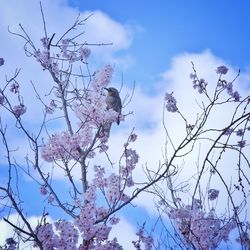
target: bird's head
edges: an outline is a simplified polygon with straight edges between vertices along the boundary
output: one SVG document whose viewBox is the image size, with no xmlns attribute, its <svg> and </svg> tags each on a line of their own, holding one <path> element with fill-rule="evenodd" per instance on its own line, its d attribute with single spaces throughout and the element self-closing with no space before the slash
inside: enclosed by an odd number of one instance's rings
<svg viewBox="0 0 250 250">
<path fill-rule="evenodd" d="M 112 96 L 119 96 L 119 93 L 117 89 L 113 87 L 108 87 L 110 88 L 105 88 L 103 89 L 107 90 L 109 95 Z"/>
</svg>

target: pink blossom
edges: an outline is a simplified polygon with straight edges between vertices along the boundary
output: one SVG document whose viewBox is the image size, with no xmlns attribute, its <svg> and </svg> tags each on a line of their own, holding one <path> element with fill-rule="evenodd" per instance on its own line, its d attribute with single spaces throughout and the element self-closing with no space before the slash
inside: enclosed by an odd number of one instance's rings
<svg viewBox="0 0 250 250">
<path fill-rule="evenodd" d="M 114 203 L 119 200 L 121 196 L 120 185 L 120 177 L 114 174 L 114 173 L 112 174 L 111 174 L 107 180 L 108 185 L 107 189 L 107 193 L 106 195 L 108 200 L 111 204 Z"/>
<path fill-rule="evenodd" d="M 111 217 L 109 221 L 111 225 L 114 225 L 119 223 L 120 219 L 114 216 L 112 218 Z"/>
<path fill-rule="evenodd" d="M 49 114 L 53 114 L 57 106 L 54 100 L 50 100 L 52 101 L 50 103 L 48 107 L 46 104 L 46 112 Z"/>
<path fill-rule="evenodd" d="M 54 224 L 56 229 L 59 233 L 59 239 L 60 239 L 58 243 L 61 247 L 68 249 L 76 250 L 77 248 L 76 246 L 78 242 L 79 234 L 78 230 L 75 228 L 74 224 L 68 221 L 64 220 L 60 220 Z"/>
<path fill-rule="evenodd" d="M 49 44 L 50 39 L 48 37 L 44 37 L 39 40 L 42 42 L 43 47 L 47 49 Z"/>
<path fill-rule="evenodd" d="M 12 250 L 16 250 L 17 249 L 17 245 L 18 243 L 11 237 L 12 238 L 7 238 L 6 241 L 6 246 L 4 247 L 7 247 L 2 249 Z"/>
<path fill-rule="evenodd" d="M 247 248 L 245 249 L 250 249 L 250 237 L 248 232 L 242 232 L 240 236 L 241 237 L 239 237 L 235 240 L 242 245 L 240 246 Z"/>
<path fill-rule="evenodd" d="M 130 135 L 129 138 L 129 142 L 135 142 L 137 138 L 137 134 L 134 133 Z"/>
<path fill-rule="evenodd" d="M 84 196 L 85 201 L 89 202 L 90 203 L 94 203 L 96 199 L 96 187 L 94 185 L 90 185 L 86 191 L 86 192 Z"/>
<path fill-rule="evenodd" d="M 4 96 L 0 94 L 0 105 L 3 105 L 5 101 L 5 97 Z"/>
<path fill-rule="evenodd" d="M 104 178 L 105 170 L 103 167 L 95 165 L 94 167 L 95 175 L 94 179 L 93 180 L 93 185 L 97 186 L 95 187 L 104 188 L 106 185 L 107 187 L 107 180 Z"/>
<path fill-rule="evenodd" d="M 34 52 L 34 56 L 37 60 L 42 65 L 43 69 L 48 69 L 52 62 L 52 59 L 49 54 L 49 51 L 46 49 L 41 52 L 40 49 L 39 49 Z"/>
<path fill-rule="evenodd" d="M 36 230 L 37 236 L 40 242 L 42 242 L 43 248 L 46 249 L 52 249 L 58 246 L 59 242 L 59 240 L 58 236 L 54 233 L 53 229 L 52 224 L 46 223 L 48 224 L 45 224 L 36 228 Z"/>
<path fill-rule="evenodd" d="M 135 234 L 137 235 L 139 239 L 136 241 L 132 241 L 132 242 L 134 246 L 137 250 L 141 250 L 142 248 L 141 243 L 143 243 L 144 247 L 143 249 L 146 250 L 151 250 L 153 246 L 153 238 L 150 236 L 145 236 L 144 233 L 144 229 L 142 228 Z"/>
<path fill-rule="evenodd" d="M 218 197 L 219 193 L 219 190 L 213 189 L 209 189 L 208 192 L 208 199 L 210 200 L 214 200 Z"/>
<path fill-rule="evenodd" d="M 219 74 L 226 74 L 228 72 L 228 68 L 226 66 L 222 65 L 223 66 L 219 66 L 216 70 L 216 73 Z"/>
<path fill-rule="evenodd" d="M 17 83 L 13 83 L 10 87 L 10 91 L 14 93 L 14 94 L 18 93 L 19 89 L 19 84 Z"/>
<path fill-rule="evenodd" d="M 113 68 L 109 65 L 107 65 L 102 72 L 98 71 L 96 72 L 92 82 L 93 89 L 96 91 L 99 91 L 105 87 L 107 87 L 111 80 L 113 72 Z"/>
<path fill-rule="evenodd" d="M 192 73 L 189 75 L 190 79 L 195 80 L 197 77 L 197 75 L 193 73 Z"/>
<path fill-rule="evenodd" d="M 207 84 L 203 78 L 200 79 L 197 79 L 193 80 L 193 88 L 198 90 L 198 93 L 202 94 L 202 92 L 203 94 L 206 88 Z"/>
<path fill-rule="evenodd" d="M 97 209 L 96 207 L 96 216 L 97 220 L 101 220 L 102 219 L 108 214 L 108 210 L 106 208 L 102 207 L 98 207 Z"/>
<path fill-rule="evenodd" d="M 55 199 L 53 195 L 50 195 L 48 198 L 48 203 L 51 203 L 49 204 L 53 203 L 54 199 Z"/>
<path fill-rule="evenodd" d="M 229 128 L 225 129 L 223 134 L 226 135 L 231 135 L 234 131 L 234 129 L 232 128 Z"/>
<path fill-rule="evenodd" d="M 90 49 L 89 49 L 86 47 L 82 48 L 84 47 L 80 48 L 79 53 L 80 60 L 86 61 L 89 56 L 91 52 Z"/>
<path fill-rule="evenodd" d="M 46 186 L 42 185 L 40 188 L 40 191 L 41 195 L 46 195 L 47 193 L 47 191 Z"/>
<path fill-rule="evenodd" d="M 242 141 L 238 141 L 237 144 L 239 148 L 244 148 L 246 145 L 246 140 L 240 140 Z"/>
<path fill-rule="evenodd" d="M 13 107 L 13 112 L 16 118 L 18 118 L 26 112 L 27 108 L 22 104 L 18 105 Z"/>
<path fill-rule="evenodd" d="M 126 178 L 127 175 L 130 175 L 131 171 L 134 170 L 135 167 L 139 160 L 139 156 L 136 151 L 137 150 L 134 150 L 130 148 L 128 150 L 126 147 L 124 154 L 126 162 L 126 166 L 127 167 L 123 168 L 123 174 Z"/>
<path fill-rule="evenodd" d="M 238 129 L 238 132 L 237 130 L 236 135 L 242 137 L 244 134 L 244 129 Z"/>
<path fill-rule="evenodd" d="M 70 39 L 63 39 L 61 42 L 61 43 L 60 47 L 62 52 L 65 53 L 66 53 L 67 50 L 70 42 Z"/>
<path fill-rule="evenodd" d="M 91 142 L 92 137 L 92 133 L 91 129 L 87 126 L 81 129 L 78 133 L 71 135 L 67 132 L 63 132 L 56 134 L 54 134 L 42 148 L 42 158 L 48 162 L 59 159 L 78 159 L 79 157 L 79 150 L 78 152 L 79 147 L 87 147 Z M 88 157 L 93 157 L 94 152 L 89 152 Z"/>
<path fill-rule="evenodd" d="M 132 176 L 128 176 L 126 182 L 127 187 L 131 187 L 134 186 L 134 182 Z"/>
<path fill-rule="evenodd" d="M 169 211 L 169 216 L 175 223 L 187 245 L 191 244 L 198 249 L 215 249 L 222 240 L 227 241 L 230 233 L 236 226 L 235 221 L 233 220 L 226 222 L 223 220 L 216 217 L 213 210 L 210 210 L 208 214 L 202 211 L 197 207 L 186 206 L 184 207 L 176 208 Z"/>
<path fill-rule="evenodd" d="M 2 58 L 0 58 L 0 66 L 4 65 L 5 60 Z"/>
<path fill-rule="evenodd" d="M 177 102 L 175 98 L 171 95 L 174 93 L 168 94 L 170 93 L 166 93 L 165 96 L 166 105 L 165 106 L 168 112 L 177 112 L 178 110 L 177 105 L 176 107 Z"/>
<path fill-rule="evenodd" d="M 98 147 L 100 148 L 100 153 L 105 152 L 109 149 L 109 145 L 108 147 L 106 144 L 102 144 Z"/>
</svg>

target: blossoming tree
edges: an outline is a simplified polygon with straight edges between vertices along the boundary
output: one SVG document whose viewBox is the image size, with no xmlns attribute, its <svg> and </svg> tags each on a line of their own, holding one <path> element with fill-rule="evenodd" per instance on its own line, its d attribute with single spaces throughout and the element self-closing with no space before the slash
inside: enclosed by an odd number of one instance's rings
<svg viewBox="0 0 250 250">
<path fill-rule="evenodd" d="M 184 249 L 217 249 L 221 243 L 230 245 L 230 234 L 234 235 L 234 240 L 240 244 L 242 249 L 249 249 L 250 245 L 249 232 L 249 225 L 247 214 L 249 190 L 249 157 L 247 151 L 247 139 L 249 140 L 250 125 L 249 127 L 250 115 L 249 110 L 250 96 L 241 97 L 239 93 L 234 88 L 234 84 L 239 76 L 239 72 L 234 79 L 226 80 L 225 76 L 229 69 L 225 66 L 220 66 L 215 70 L 218 75 L 217 83 L 211 86 L 203 78 L 199 78 L 193 63 L 193 71 L 190 75 L 194 90 L 198 91 L 202 101 L 197 100 L 197 104 L 200 110 L 195 119 L 190 121 L 181 111 L 173 94 L 167 93 L 165 97 L 166 110 L 176 114 L 183 123 L 183 139 L 177 146 L 171 138 L 169 128 L 165 126 L 167 136 L 169 143 L 166 148 L 167 152 L 174 152 L 166 157 L 166 164 L 171 167 L 173 173 L 166 178 L 167 191 L 159 185 L 155 185 L 152 191 L 161 199 L 158 205 L 159 215 L 167 214 L 174 227 L 174 231 L 166 230 L 166 234 L 174 238 L 175 244 Z M 179 157 L 183 162 L 194 152 L 196 159 L 196 170 L 188 181 L 183 179 L 179 182 L 173 175 L 181 175 Z M 219 108 L 219 124 L 214 114 Z M 171 200 L 168 198 L 171 192 Z"/>
<path fill-rule="evenodd" d="M 110 238 L 110 232 L 115 224 L 119 223 L 117 212 L 130 203 L 145 191 L 155 196 L 159 201 L 156 205 L 163 226 L 165 237 L 155 234 L 154 238 L 146 234 L 143 227 L 138 231 L 136 240 L 128 244 L 128 248 L 147 249 L 158 248 L 175 245 L 183 249 L 215 249 L 223 241 L 227 241 L 233 229 L 237 229 L 238 235 L 237 241 L 241 244 L 242 248 L 249 249 L 249 225 L 240 214 L 245 211 L 249 193 L 249 180 L 247 174 L 250 166 L 247 153 L 247 138 L 249 131 L 249 96 L 243 97 L 233 88 L 234 80 L 228 82 L 222 77 L 229 71 L 226 66 L 217 67 L 218 81 L 213 92 L 209 92 L 205 80 L 198 77 L 196 70 L 190 75 L 194 89 L 198 91 L 204 99 L 200 104 L 200 111 L 195 121 L 190 121 L 182 114 L 172 93 L 165 96 L 165 105 L 168 116 L 177 114 L 184 123 L 185 137 L 177 146 L 165 125 L 165 130 L 170 149 L 163 164 L 156 170 L 145 170 L 148 181 L 143 184 L 134 184 L 133 171 L 137 165 L 139 156 L 133 146 L 133 142 L 138 139 L 133 130 L 127 137 L 118 163 L 114 165 L 109 156 L 109 135 L 101 133 L 105 124 L 117 121 L 117 116 L 124 123 L 127 114 L 119 114 L 115 111 L 107 108 L 104 88 L 110 86 L 113 69 L 109 64 L 103 70 L 91 72 L 88 63 L 91 45 L 86 42 L 81 43 L 79 39 L 82 33 L 75 33 L 87 20 L 78 19 L 65 33 L 58 37 L 54 34 L 48 35 L 44 19 L 44 34 L 40 46 L 36 45 L 24 28 L 20 25 L 21 33 L 14 33 L 25 41 L 25 53 L 39 63 L 43 70 L 49 74 L 52 80 L 50 91 L 45 97 L 38 92 L 36 84 L 32 83 L 33 92 L 42 107 L 42 122 L 36 132 L 32 132 L 22 118 L 30 111 L 22 94 L 22 85 L 19 81 L 19 71 L 2 83 L 0 89 L 0 107 L 2 112 L 0 118 L 0 132 L 6 159 L 6 179 L 0 186 L 0 194 L 4 204 L 4 221 L 13 227 L 15 233 L 8 238 L 3 249 L 18 249 L 20 241 L 30 242 L 33 248 L 44 249 L 123 249 L 116 238 Z M 22 173 L 27 175 L 40 190 L 40 194 L 50 206 L 63 212 L 64 216 L 52 222 L 45 209 L 35 227 L 30 224 L 22 205 L 19 177 Z M 178 165 L 179 159 L 183 159 L 196 150 L 195 146 L 202 141 L 209 141 L 206 153 L 201 156 L 201 161 L 187 191 L 187 185 L 177 186 L 176 176 L 181 175 L 181 170 Z M 4 114 L 15 122 L 15 129 L 27 139 L 31 152 L 25 156 L 25 164 L 18 163 L 13 157 L 14 151 L 8 140 L 9 127 L 5 123 Z M 232 151 L 237 154 L 236 174 L 238 178 L 237 182 L 228 183 L 221 174 L 220 164 L 226 151 Z M 209 127 L 209 118 L 217 106 L 222 106 L 233 104 L 233 112 L 230 122 L 222 128 Z M 228 197 L 228 210 L 222 218 L 216 215 L 214 202 L 220 199 L 220 188 L 211 186 L 214 176 L 218 177 Z M 68 187 L 68 194 L 64 195 L 57 190 L 53 174 L 58 169 L 62 170 Z M 99 155 L 103 155 L 109 164 L 95 163 Z M 18 221 L 12 222 L 8 216 L 14 212 L 18 214 Z M 60 121 L 60 129 L 55 129 L 50 125 L 52 121 Z M 184 191 L 190 195 L 189 205 L 182 197 Z M 240 192 L 242 199 L 236 203 L 235 198 Z M 80 169 L 80 176 L 74 174 L 76 169 Z M 0 57 L 0 66 L 4 65 L 4 59 Z M 171 232 L 169 221 L 169 217 L 174 229 Z M 169 241 L 170 236 L 174 239 Z"/>
<path fill-rule="evenodd" d="M 8 169 L 6 183 L 0 187 L 2 199 L 6 201 L 5 208 L 11 214 L 14 210 L 20 218 L 15 224 L 7 216 L 3 218 L 16 231 L 18 236 L 7 238 L 5 248 L 17 248 L 20 240 L 32 242 L 33 247 L 44 249 L 122 249 L 116 238 L 109 239 L 110 229 L 120 221 L 115 213 L 134 199 L 144 188 L 136 191 L 130 196 L 126 194 L 126 190 L 134 186 L 132 173 L 138 161 L 139 156 L 131 146 L 138 136 L 134 133 L 129 134 L 118 164 L 112 173 L 106 173 L 106 169 L 101 163 L 90 165 L 91 160 L 99 154 L 106 155 L 110 169 L 114 166 L 107 154 L 109 135 L 102 132 L 105 125 L 119 120 L 124 120 L 125 116 L 111 109 L 107 109 L 104 90 L 110 83 L 113 70 L 109 64 L 102 70 L 91 73 L 88 67 L 88 59 L 90 52 L 89 43 L 79 43 L 82 33 L 74 34 L 75 30 L 81 28 L 86 20 L 77 19 L 74 24 L 57 41 L 54 33 L 50 38 L 47 34 L 46 26 L 44 26 L 45 37 L 41 38 L 41 46 L 37 48 L 21 25 L 22 33 L 16 34 L 25 40 L 25 52 L 29 57 L 33 57 L 51 77 L 53 81 L 50 92 L 46 97 L 42 97 L 32 82 L 34 93 L 43 107 L 41 111 L 43 118 L 37 133 L 30 132 L 22 118 L 29 109 L 25 104 L 25 100 L 22 95 L 22 86 L 18 81 L 19 71 L 10 79 L 6 79 L 6 84 L 1 86 L 0 97 L 1 110 L 7 111 L 15 121 L 17 130 L 23 133 L 28 140 L 33 156 L 26 156 L 26 166 L 13 162 L 11 147 L 7 139 L 8 131 L 1 116 L 1 134 L 6 154 Z M 48 203 L 64 212 L 66 216 L 53 223 L 48 221 L 48 214 L 45 210 L 35 228 L 33 228 L 26 217 L 22 205 L 18 185 L 18 178 L 20 171 L 29 176 L 40 188 L 40 193 Z M 62 169 L 69 184 L 68 199 L 57 190 L 53 180 L 53 174 L 54 168 Z M 129 244 L 134 245 L 138 248 L 143 243 L 147 249 L 152 247 L 152 239 L 141 230 L 138 234 L 139 240 Z M 51 132 L 48 124 L 57 118 L 65 124 L 65 129 Z M 80 169 L 81 176 L 79 177 L 74 174 L 75 169 Z M 4 59 L 0 58 L 0 64 L 4 66 Z"/>
</svg>

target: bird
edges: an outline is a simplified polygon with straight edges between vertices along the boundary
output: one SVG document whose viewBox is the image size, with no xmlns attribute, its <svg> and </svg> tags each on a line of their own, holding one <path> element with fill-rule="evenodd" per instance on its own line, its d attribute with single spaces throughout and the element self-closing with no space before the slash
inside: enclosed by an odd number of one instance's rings
<svg viewBox="0 0 250 250">
<path fill-rule="evenodd" d="M 104 88 L 108 93 L 105 100 L 107 106 L 107 110 L 109 110 L 111 109 L 117 112 L 118 114 L 116 121 L 116 122 L 119 126 L 120 122 L 120 117 L 122 108 L 122 104 L 119 92 L 116 88 L 112 87 L 108 87 L 110 88 Z M 112 122 L 107 122 L 103 124 L 100 130 L 99 135 L 100 138 L 105 137 L 109 137 L 110 132 L 111 128 Z"/>
<path fill-rule="evenodd" d="M 118 113 L 117 122 L 118 126 L 120 122 L 120 116 L 122 108 L 122 104 L 121 99 L 119 93 L 117 89 L 113 87 L 108 87 L 110 88 L 103 88 L 108 91 L 108 95 L 106 97 L 107 110 L 112 109 Z"/>
</svg>

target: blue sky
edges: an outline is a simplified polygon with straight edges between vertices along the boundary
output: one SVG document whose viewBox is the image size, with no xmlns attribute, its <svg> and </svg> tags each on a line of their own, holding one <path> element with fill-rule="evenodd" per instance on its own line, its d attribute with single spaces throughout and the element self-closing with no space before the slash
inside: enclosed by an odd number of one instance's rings
<svg viewBox="0 0 250 250">
<path fill-rule="evenodd" d="M 140 156 L 139 167 L 146 162 L 148 166 L 157 166 L 162 156 L 165 140 L 165 134 L 162 128 L 162 108 L 165 91 L 174 91 L 178 100 L 178 104 L 183 105 L 183 109 L 191 118 L 196 103 L 189 101 L 193 91 L 191 82 L 188 75 L 192 71 L 190 61 L 194 61 L 202 75 L 210 82 L 216 81 L 215 68 L 221 64 L 227 64 L 230 68 L 229 77 L 233 77 L 239 67 L 242 71 L 239 87 L 242 92 L 249 93 L 250 67 L 250 17 L 249 13 L 250 2 L 245 0 L 230 1 L 226 0 L 212 0 L 208 1 L 192 0 L 164 0 L 128 0 L 124 1 L 114 0 L 43 0 L 44 11 L 49 28 L 49 32 L 59 34 L 66 29 L 80 11 L 83 17 L 90 13 L 95 13 L 91 18 L 90 24 L 86 23 L 87 35 L 87 40 L 94 41 L 99 38 L 104 42 L 114 42 L 113 48 L 102 47 L 100 51 L 93 49 L 93 62 L 91 66 L 93 70 L 108 63 L 115 65 L 115 74 L 113 84 L 119 87 L 123 75 L 125 85 L 120 96 L 124 97 L 129 92 L 135 80 L 136 86 L 134 98 L 126 111 L 133 110 L 135 115 L 127 118 L 126 123 L 113 127 L 114 135 L 111 139 L 110 154 L 115 160 L 119 154 L 121 141 L 126 141 L 126 136 L 134 126 L 139 137 L 136 147 Z M 39 108 L 35 106 L 26 83 L 32 80 L 36 82 L 40 90 L 47 89 L 50 80 L 36 63 L 24 55 L 21 40 L 10 35 L 7 31 L 8 24 L 14 31 L 18 28 L 18 23 L 22 23 L 37 42 L 42 36 L 42 24 L 39 9 L 39 0 L 11 0 L 0 2 L 0 35 L 2 42 L 0 49 L 0 57 L 4 57 L 5 65 L 0 68 L 0 81 L 4 81 L 6 72 L 9 76 L 17 68 L 22 67 L 21 80 L 24 84 L 24 96 L 28 97 L 26 103 L 29 107 L 29 116 L 22 117 L 33 129 L 38 124 L 40 117 Z M 124 212 L 122 221 L 121 232 L 125 226 L 128 230 L 127 237 L 124 241 L 131 240 L 137 224 L 133 222 L 136 217 L 143 214 L 140 219 L 141 224 L 144 218 L 154 217 L 152 198 L 144 196 L 134 203 L 139 208 L 137 214 L 130 208 Z M 30 192 L 30 181 L 22 176 L 22 190 L 29 195 L 24 198 L 28 201 L 25 205 L 30 216 L 38 216 L 38 211 L 43 209 L 39 203 L 43 198 L 39 197 L 34 205 L 34 198 L 30 199 L 30 193 L 34 197 L 38 191 L 38 185 Z M 28 146 L 24 145 L 24 141 L 10 131 L 9 138 L 15 147 L 19 146 L 20 151 L 15 153 L 16 159 L 21 161 L 26 152 Z M 168 127 L 176 135 L 174 139 L 178 142 L 180 124 L 169 120 Z M 64 186 L 63 173 L 55 172 L 55 180 L 59 188 Z M 135 178 L 142 182 L 142 172 L 140 168 L 135 171 Z M 192 175 L 192 171 L 184 169 L 184 176 L 188 179 Z M 57 212 L 51 209 L 51 216 L 56 216 Z M 0 221 L 0 231 L 4 229 Z M 0 166 L 0 173 L 5 172 Z M 214 120 L 222 119 L 220 115 Z M 0 144 L 0 154 L 3 149 Z M 152 202 L 145 203 L 145 199 Z M 226 170 L 226 175 L 231 171 Z"/>
<path fill-rule="evenodd" d="M 201 1 L 197 0 L 183 1 L 178 0 L 174 1 L 167 1 L 161 0 L 157 1 L 147 0 L 149 1 L 138 0 L 118 1 L 114 0 L 104 1 L 94 1 L 90 0 L 82 1 L 72 0 L 68 2 L 82 11 L 86 9 L 90 10 L 94 10 L 98 9 L 103 11 L 119 22 L 130 25 L 137 25 L 141 27 L 142 31 L 135 34 L 134 39 L 129 49 L 124 53 L 130 53 L 135 57 L 136 63 L 133 72 L 136 81 L 143 79 L 151 82 L 152 78 L 155 78 L 169 66 L 172 58 L 177 54 L 185 52 L 199 53 L 206 49 L 210 49 L 215 55 L 221 57 L 234 66 L 239 67 L 243 70 L 249 67 L 250 63 L 250 48 L 249 50 L 250 38 L 249 30 L 250 24 L 250 17 L 249 13 L 250 5 L 249 1 L 242 0 L 234 1 L 221 0 Z"/>
</svg>

